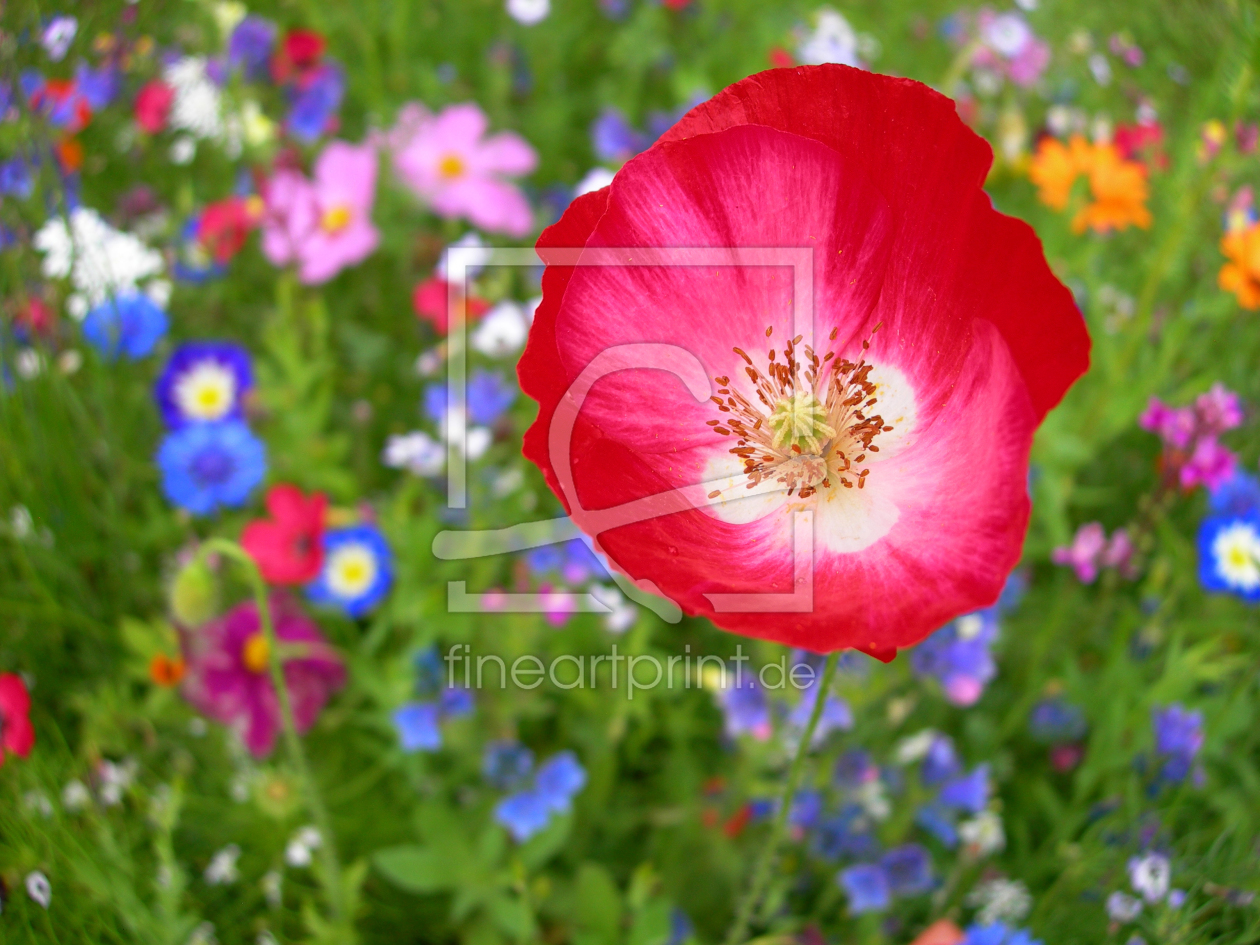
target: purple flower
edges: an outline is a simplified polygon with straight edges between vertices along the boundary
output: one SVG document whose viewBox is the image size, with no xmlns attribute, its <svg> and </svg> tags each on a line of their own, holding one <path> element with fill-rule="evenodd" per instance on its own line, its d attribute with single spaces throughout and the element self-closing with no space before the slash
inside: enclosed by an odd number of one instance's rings
<svg viewBox="0 0 1260 945">
<path fill-rule="evenodd" d="M 323 62 L 304 80 L 304 84 L 294 93 L 286 127 L 293 136 L 306 143 L 312 143 L 324 133 L 341 103 L 345 89 L 344 73 L 340 66 L 331 62 Z M 347 179 L 344 183 L 353 184 L 353 179 Z M 374 167 L 372 179 L 374 185 Z"/>
<path fill-rule="evenodd" d="M 1209 507 L 1212 513 L 1232 517 L 1240 517 L 1260 513 L 1260 479 L 1236 468 L 1232 475 L 1227 479 L 1217 483 L 1209 489 Z"/>
<path fill-rule="evenodd" d="M 852 728 L 854 723 L 851 709 L 846 701 L 828 693 L 810 744 L 814 746 L 820 745 L 833 730 L 847 731 Z M 803 731 L 807 725 L 815 707 L 821 689 L 820 678 L 816 677 L 813 683 L 801 693 L 801 697 L 788 716 L 787 721 L 789 726 L 799 731 Z"/>
<path fill-rule="evenodd" d="M 118 94 L 121 83 L 121 75 L 118 69 L 108 64 L 97 69 L 93 69 L 85 63 L 81 63 L 76 67 L 75 80 L 79 93 L 93 111 L 100 111 L 107 107 Z"/>
<path fill-rule="evenodd" d="M 861 864 L 845 869 L 838 874 L 837 879 L 848 897 L 850 912 L 854 914 L 885 910 L 891 903 L 891 890 L 888 877 L 880 866 L 872 864 Z"/>
<path fill-rule="evenodd" d="M 725 730 L 731 738 L 747 733 L 757 740 L 767 740 L 771 733 L 770 711 L 765 692 L 752 674 L 737 674 L 737 680 L 728 680 L 731 684 L 719 690 L 717 698 L 725 716 Z"/>
<path fill-rule="evenodd" d="M 165 423 L 174 430 L 187 424 L 242 418 L 244 399 L 253 387 L 251 360 L 248 350 L 232 342 L 188 342 L 178 347 L 168 361 L 155 385 L 155 396 Z"/>
<path fill-rule="evenodd" d="M 1031 710 L 1029 720 L 1029 728 L 1033 738 L 1045 743 L 1054 743 L 1079 740 L 1084 734 L 1087 727 L 1084 714 L 1080 708 L 1059 697 L 1042 699 Z"/>
<path fill-rule="evenodd" d="M 818 822 L 823 812 L 823 799 L 820 792 L 812 790 L 802 790 L 797 793 L 792 802 L 788 816 L 788 823 L 794 835 L 798 838 L 807 830 L 813 828 Z"/>
<path fill-rule="evenodd" d="M 537 156 L 526 140 L 508 131 L 487 137 L 488 119 L 475 102 L 449 106 L 435 117 L 418 107 L 406 108 L 390 138 L 396 143 L 395 166 L 401 179 L 439 215 L 446 218 L 466 218 L 484 230 L 522 237 L 534 227 L 532 210 L 521 191 L 507 179 L 531 173 L 537 165 Z"/>
<path fill-rule="evenodd" d="M 961 769 L 952 740 L 946 735 L 936 735 L 932 740 L 924 757 L 920 772 L 921 779 L 925 785 L 935 785 L 954 777 Z"/>
<path fill-rule="evenodd" d="M 916 895 L 930 890 L 933 885 L 933 877 L 931 859 L 926 849 L 917 844 L 907 844 L 891 850 L 881 858 L 880 865 L 887 879 L 889 887 L 893 894 L 899 896 Z"/>
<path fill-rule="evenodd" d="M 990 650 L 998 631 L 996 608 L 988 608 L 960 618 L 930 636 L 911 651 L 911 666 L 919 676 L 934 676 L 939 680 L 949 701 L 957 705 L 967 706 L 975 703 L 983 692 L 985 686 L 997 672 Z"/>
<path fill-rule="evenodd" d="M 506 382 L 501 374 L 476 368 L 468 382 L 466 399 L 469 418 L 475 423 L 490 426 L 516 401 L 517 387 Z"/>
<path fill-rule="evenodd" d="M 261 17 L 250 15 L 240 21 L 232 32 L 228 45 L 227 60 L 229 67 L 242 68 L 248 78 L 256 80 L 266 76 L 277 33 L 276 25 Z"/>
<path fill-rule="evenodd" d="M 1033 939 L 1027 930 L 1011 928 L 1000 921 L 985 925 L 974 925 L 969 927 L 959 945 L 1042 945 L 1041 941 Z"/>
<path fill-rule="evenodd" d="M 21 157 L 16 157 L 0 163 L 0 195 L 12 196 L 21 199 L 29 197 L 33 189 L 33 181 L 29 166 Z"/>
<path fill-rule="evenodd" d="M 1096 521 L 1081 525 L 1069 546 L 1061 546 L 1054 549 L 1050 558 L 1055 564 L 1072 567 L 1078 579 L 1083 583 L 1091 583 L 1096 579 L 1101 568 L 1113 568 L 1129 578 L 1133 576 L 1132 562 L 1134 548 L 1126 529 L 1117 529 L 1109 539 L 1102 525 Z"/>
<path fill-rule="evenodd" d="M 1153 714 L 1153 724 L 1156 742 L 1156 751 L 1162 754 L 1182 754 L 1192 758 L 1198 753 L 1204 743 L 1203 718 L 1201 711 L 1189 711 L 1176 703 L 1165 708 L 1155 710 Z"/>
<path fill-rule="evenodd" d="M 188 668 L 183 687 L 184 696 L 198 711 L 236 730 L 251 754 L 260 758 L 270 754 L 281 727 L 280 705 L 269 674 L 270 646 L 262 632 L 257 607 L 251 602 L 238 605 L 223 617 L 185 635 Z M 309 730 L 331 694 L 345 683 L 345 670 L 339 657 L 327 644 L 317 628 L 286 595 L 273 595 L 270 602 L 276 638 L 288 648 L 299 648 L 300 654 L 285 660 L 283 669 L 298 732 Z"/>
<path fill-rule="evenodd" d="M 591 126 L 592 147 L 597 157 L 602 161 L 620 163 L 625 161 L 644 150 L 652 143 L 648 137 L 631 126 L 620 111 L 608 107 Z"/>
<path fill-rule="evenodd" d="M 957 846 L 959 839 L 952 812 L 937 803 L 932 803 L 920 807 L 915 816 L 915 823 L 934 836 L 948 849 Z"/>
<path fill-rule="evenodd" d="M 1195 414 L 1192 408 L 1171 408 L 1157 398 L 1151 397 L 1147 408 L 1139 418 L 1139 426 L 1143 429 L 1157 434 L 1166 445 L 1182 451 L 1188 446 L 1195 433 Z"/>
<path fill-rule="evenodd" d="M 439 706 L 434 703 L 417 703 L 405 704 L 393 713 L 392 720 L 398 732 L 401 745 L 405 752 L 421 751 L 434 751 L 441 747 L 442 739 L 439 723 Z"/>
<path fill-rule="evenodd" d="M 871 821 L 859 804 L 849 804 L 844 807 L 837 816 L 821 819 L 814 832 L 813 847 L 822 858 L 833 860 L 844 858 L 868 858 L 878 854 L 880 847 L 878 842 L 871 832 Z"/>
<path fill-rule="evenodd" d="M 550 811 L 562 813 L 570 808 L 572 798 L 585 786 L 587 774 L 572 751 L 562 751 L 549 759 L 540 766 L 535 776 L 535 790 L 542 798 Z"/>
<path fill-rule="evenodd" d="M 51 60 L 58 61 L 64 58 L 77 32 L 78 24 L 76 18 L 71 16 L 61 15 L 52 18 L 42 32 L 40 42 Z"/>
<path fill-rule="evenodd" d="M 977 814 L 986 807 L 989 793 L 989 767 L 986 763 L 976 766 L 971 773 L 948 781 L 941 788 L 939 799 L 942 804 Z"/>
<path fill-rule="evenodd" d="M 1221 434 L 1237 427 L 1242 423 L 1243 413 L 1239 397 L 1218 383 L 1197 398 L 1191 407 L 1172 408 L 1153 397 L 1138 422 L 1142 428 L 1158 434 L 1164 442 L 1163 464 L 1168 474 L 1174 476 L 1185 489 L 1205 484 L 1209 489 L 1218 488 L 1232 477 L 1237 457 L 1217 440 Z"/>
<path fill-rule="evenodd" d="M 1208 391 L 1198 396 L 1195 401 L 1194 410 L 1197 419 L 1203 430 L 1210 435 L 1216 435 L 1241 426 L 1244 418 L 1240 398 L 1218 382 Z"/>
<path fill-rule="evenodd" d="M 475 701 L 471 691 L 462 687 L 457 686 L 442 688 L 439 699 L 439 709 L 442 717 L 448 718 L 461 717 L 471 714 L 475 708 Z"/>
</svg>

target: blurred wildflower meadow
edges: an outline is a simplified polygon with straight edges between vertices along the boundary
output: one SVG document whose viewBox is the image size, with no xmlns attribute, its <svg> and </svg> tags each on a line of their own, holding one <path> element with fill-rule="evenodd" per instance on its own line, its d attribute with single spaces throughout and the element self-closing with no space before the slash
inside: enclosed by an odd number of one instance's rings
<svg viewBox="0 0 1260 945">
<path fill-rule="evenodd" d="M 1243 943 L 1260 941 L 1260 621 L 1260 217 L 1260 30 L 1247 0 L 842 0 L 464 0 L 3 2 L 0 13 L 0 942 L 152 945 L 267 943 L 911 943 Z M 995 607 L 960 617 L 887 664 L 849 651 L 827 692 L 782 681 L 821 659 L 634 602 L 585 540 L 456 562 L 434 557 L 437 533 L 558 517 L 563 510 L 520 444 L 535 411 L 514 373 L 540 292 L 541 266 L 474 265 L 467 295 L 468 389 L 462 418 L 447 399 L 448 247 L 530 246 L 577 194 L 599 188 L 697 102 L 762 69 L 831 62 L 920 80 L 945 93 L 995 153 L 986 189 L 997 209 L 1030 222 L 1088 324 L 1092 365 L 1038 432 L 1031 465 L 1032 518 L 1022 560 Z M 575 660 L 615 648 L 628 657 L 712 656 L 679 686 L 574 686 Z M 475 593 L 538 592 L 542 613 L 457 613 L 448 581 Z M 521 685 L 476 684 L 484 654 L 552 667 Z M 448 508 L 445 472 L 455 441 L 467 466 L 468 509 Z M 602 612 L 576 612 L 574 591 L 590 592 Z"/>
</svg>

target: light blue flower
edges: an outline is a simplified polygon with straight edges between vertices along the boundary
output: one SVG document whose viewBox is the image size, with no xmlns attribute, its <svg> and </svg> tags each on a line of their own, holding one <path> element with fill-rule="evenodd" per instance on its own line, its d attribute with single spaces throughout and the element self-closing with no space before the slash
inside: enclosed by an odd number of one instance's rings
<svg viewBox="0 0 1260 945">
<path fill-rule="evenodd" d="M 161 470 L 163 491 L 171 502 L 197 515 L 208 515 L 222 507 L 239 507 L 245 503 L 253 489 L 261 483 L 266 471 L 265 449 L 262 443 L 239 420 L 190 425 L 170 433 L 162 443 L 157 456 L 157 463 Z"/>
</svg>

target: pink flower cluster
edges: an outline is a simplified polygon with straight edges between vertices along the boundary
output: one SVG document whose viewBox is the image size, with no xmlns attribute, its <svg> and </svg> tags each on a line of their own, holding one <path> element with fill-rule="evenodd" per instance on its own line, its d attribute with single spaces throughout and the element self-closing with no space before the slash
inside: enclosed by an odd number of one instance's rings
<svg viewBox="0 0 1260 945">
<path fill-rule="evenodd" d="M 1102 524 L 1090 521 L 1079 528 L 1070 545 L 1055 548 L 1051 557 L 1055 564 L 1072 567 L 1081 583 L 1093 583 L 1102 568 L 1113 568 L 1126 578 L 1135 576 L 1132 563 L 1134 547 L 1126 529 L 1119 528 L 1108 538 Z"/>
<path fill-rule="evenodd" d="M 294 169 L 278 169 L 267 183 L 263 222 L 263 252 L 277 266 L 297 264 L 300 281 L 314 285 L 328 281 L 343 268 L 357 264 L 373 252 L 379 241 L 379 234 L 371 219 L 377 171 L 376 150 L 371 144 L 355 145 L 335 140 L 326 147 L 315 163 L 313 180 Z"/>
<path fill-rule="evenodd" d="M 1176 408 L 1168 406 L 1157 398 L 1152 398 L 1146 410 L 1139 419 L 1140 428 L 1158 434 L 1165 445 L 1162 462 L 1166 476 L 1174 477 L 1183 489 L 1190 490 L 1201 485 L 1213 490 L 1231 477 L 1237 462 L 1234 453 L 1219 442 L 1219 435 L 1242 424 L 1243 414 L 1238 396 L 1217 383 L 1207 392 L 1199 396 L 1192 405 Z"/>
<path fill-rule="evenodd" d="M 1024 18 L 1017 12 L 997 13 L 990 9 L 983 9 L 978 13 L 976 22 L 979 32 L 980 45 L 973 58 L 973 64 L 1002 74 L 1017 86 L 1025 87 L 1034 86 L 1048 65 L 1050 60 L 1050 46 L 1034 34 Z"/>
</svg>

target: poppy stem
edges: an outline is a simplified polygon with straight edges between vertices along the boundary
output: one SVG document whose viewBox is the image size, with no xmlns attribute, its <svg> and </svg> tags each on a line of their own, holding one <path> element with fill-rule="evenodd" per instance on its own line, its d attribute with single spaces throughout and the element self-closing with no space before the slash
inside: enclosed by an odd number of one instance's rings
<svg viewBox="0 0 1260 945">
<path fill-rule="evenodd" d="M 348 921 L 345 915 L 341 865 L 337 854 L 331 820 L 314 779 L 297 730 L 291 700 L 283 670 L 283 657 L 275 630 L 265 582 L 253 558 L 236 542 L 220 538 L 210 538 L 201 544 L 199 556 L 217 553 L 235 561 L 247 572 L 259 615 L 260 628 L 268 645 L 268 664 L 273 686 L 277 695 L 286 745 L 291 762 L 302 785 L 309 811 L 321 835 L 320 847 L 324 869 L 323 884 L 331 918 L 335 924 Z"/>
<path fill-rule="evenodd" d="M 802 734 L 785 781 L 774 820 L 756 863 L 748 891 L 739 904 L 736 916 L 725 941 L 725 945 L 742 945 L 746 940 L 754 911 L 763 898 L 771 876 L 771 869 L 781 842 L 792 803 L 803 774 L 805 757 L 808 752 L 838 665 L 836 652 L 827 654 L 815 702 L 807 724 Z"/>
</svg>

